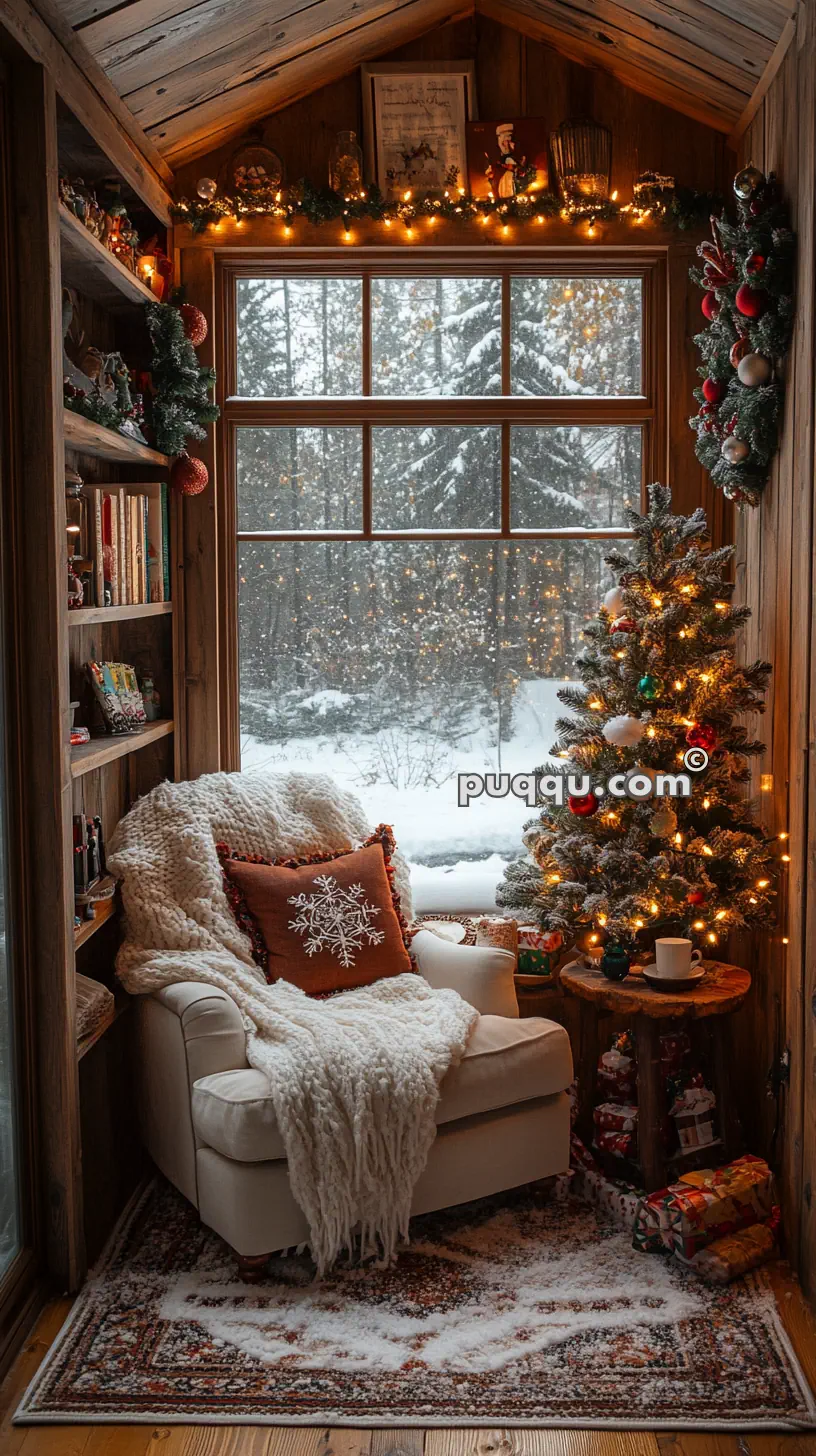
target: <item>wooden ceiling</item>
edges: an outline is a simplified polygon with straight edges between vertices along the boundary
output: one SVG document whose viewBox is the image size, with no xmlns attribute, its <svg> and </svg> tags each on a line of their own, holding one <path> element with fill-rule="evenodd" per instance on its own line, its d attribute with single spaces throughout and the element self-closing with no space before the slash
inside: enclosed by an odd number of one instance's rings
<svg viewBox="0 0 816 1456">
<path fill-rule="evenodd" d="M 42 0 L 37 6 L 89 52 L 159 153 L 173 165 L 193 158 L 245 129 L 249 124 L 377 56 L 474 7 L 449 0 L 198 0 Z M 606 68 L 631 87 L 730 134 L 746 119 L 781 59 L 793 33 L 796 0 L 475 0 L 475 8 L 581 61 Z"/>
</svg>

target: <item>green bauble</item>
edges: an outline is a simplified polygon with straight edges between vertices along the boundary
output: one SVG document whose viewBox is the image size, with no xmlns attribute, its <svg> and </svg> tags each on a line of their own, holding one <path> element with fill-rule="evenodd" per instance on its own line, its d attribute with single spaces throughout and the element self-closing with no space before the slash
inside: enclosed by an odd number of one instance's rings
<svg viewBox="0 0 816 1456">
<path fill-rule="evenodd" d="M 630 966 L 630 956 L 622 945 L 613 943 L 606 947 L 601 958 L 600 964 L 602 972 L 607 979 L 614 981 L 622 981 L 627 976 Z"/>
<path fill-rule="evenodd" d="M 640 696 L 650 701 L 652 701 L 660 697 L 663 691 L 664 685 L 661 679 L 651 674 L 647 674 L 638 681 L 638 692 Z"/>
</svg>

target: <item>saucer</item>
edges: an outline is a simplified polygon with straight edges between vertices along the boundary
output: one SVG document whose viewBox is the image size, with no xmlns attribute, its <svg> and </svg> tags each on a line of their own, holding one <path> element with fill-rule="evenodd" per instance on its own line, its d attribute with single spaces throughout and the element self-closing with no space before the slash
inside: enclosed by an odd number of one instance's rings
<svg viewBox="0 0 816 1456">
<path fill-rule="evenodd" d="M 643 976 L 654 989 L 661 991 L 674 993 L 688 990 L 698 985 L 707 973 L 704 966 L 694 966 L 689 975 L 679 978 L 669 978 L 658 975 L 656 963 L 643 967 Z"/>
</svg>

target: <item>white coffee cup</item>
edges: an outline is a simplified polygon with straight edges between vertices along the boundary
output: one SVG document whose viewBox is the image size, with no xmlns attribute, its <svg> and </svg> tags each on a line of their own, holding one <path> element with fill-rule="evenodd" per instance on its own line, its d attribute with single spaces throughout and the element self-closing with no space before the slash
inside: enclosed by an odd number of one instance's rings
<svg viewBox="0 0 816 1456">
<path fill-rule="evenodd" d="M 656 938 L 655 945 L 655 956 L 657 975 L 669 979 L 681 979 L 690 975 L 692 971 L 703 959 L 702 954 L 699 950 L 692 950 L 692 940 L 676 937 Z"/>
</svg>

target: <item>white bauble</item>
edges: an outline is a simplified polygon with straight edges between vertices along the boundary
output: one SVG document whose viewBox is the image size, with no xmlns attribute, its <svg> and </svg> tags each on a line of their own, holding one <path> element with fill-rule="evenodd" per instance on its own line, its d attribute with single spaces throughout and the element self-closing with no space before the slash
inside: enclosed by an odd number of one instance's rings
<svg viewBox="0 0 816 1456">
<path fill-rule="evenodd" d="M 621 588 L 616 586 L 608 591 L 604 597 L 603 604 L 609 614 L 614 618 L 625 615 L 625 606 L 623 594 Z"/>
<path fill-rule="evenodd" d="M 721 455 L 729 464 L 734 465 L 744 462 L 748 457 L 750 452 L 749 447 L 745 442 L 731 436 L 724 440 L 721 449 Z"/>
<path fill-rule="evenodd" d="M 758 353 L 749 353 L 740 360 L 737 367 L 738 379 L 746 386 L 752 388 L 759 387 L 768 383 L 772 374 L 772 364 L 768 358 Z"/>
<path fill-rule="evenodd" d="M 211 178 L 207 177 L 203 177 L 198 180 L 196 191 L 199 197 L 203 200 L 212 201 L 217 193 L 217 183 Z"/>
<path fill-rule="evenodd" d="M 667 807 L 656 810 L 650 819 L 650 830 L 655 837 L 668 838 L 676 832 L 678 822 L 677 816 L 673 810 Z"/>
<path fill-rule="evenodd" d="M 640 720 L 628 715 L 620 715 L 609 720 L 604 726 L 602 732 L 607 742 L 618 747 L 630 747 L 636 745 L 641 739 L 645 731 L 644 725 Z"/>
</svg>

